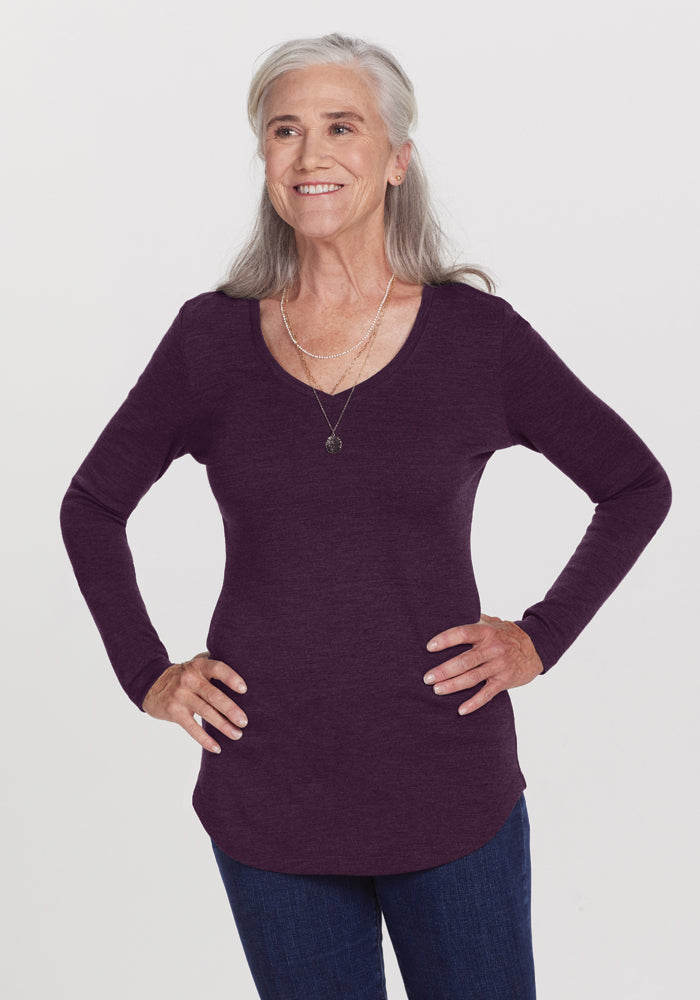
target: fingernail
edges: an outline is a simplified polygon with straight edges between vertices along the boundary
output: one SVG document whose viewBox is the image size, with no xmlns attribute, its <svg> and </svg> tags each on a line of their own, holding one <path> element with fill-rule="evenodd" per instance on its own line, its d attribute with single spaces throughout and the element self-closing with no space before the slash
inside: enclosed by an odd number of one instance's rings
<svg viewBox="0 0 700 1000">
<path fill-rule="evenodd" d="M 220 753 L 221 751 L 221 747 L 217 745 L 216 745 L 211 748 L 212 752 L 216 753 Z"/>
<path fill-rule="evenodd" d="M 432 683 L 435 679 L 435 675 L 432 673 L 427 673 L 429 674 L 425 675 L 423 679 L 426 684 L 428 684 Z"/>
<path fill-rule="evenodd" d="M 437 641 L 436 640 L 432 640 L 428 645 L 427 649 L 432 650 L 433 650 L 437 649 L 438 645 Z"/>
<path fill-rule="evenodd" d="M 237 687 L 237 689 L 240 693 L 244 693 L 247 691 L 247 687 L 244 682 L 240 682 Z"/>
</svg>

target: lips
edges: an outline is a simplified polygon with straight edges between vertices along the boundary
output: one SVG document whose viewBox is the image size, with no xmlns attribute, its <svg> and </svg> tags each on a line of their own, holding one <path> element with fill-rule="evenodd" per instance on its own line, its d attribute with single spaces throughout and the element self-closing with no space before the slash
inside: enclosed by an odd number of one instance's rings
<svg viewBox="0 0 700 1000">
<path fill-rule="evenodd" d="M 302 195 L 316 195 L 332 193 L 341 189 L 344 185 L 329 183 L 320 183 L 316 184 L 301 184 L 294 187 L 297 192 Z"/>
</svg>

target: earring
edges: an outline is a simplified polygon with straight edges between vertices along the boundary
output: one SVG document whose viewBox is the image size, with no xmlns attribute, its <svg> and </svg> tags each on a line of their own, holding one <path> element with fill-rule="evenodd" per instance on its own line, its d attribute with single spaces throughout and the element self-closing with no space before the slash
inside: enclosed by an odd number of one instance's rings
<svg viewBox="0 0 700 1000">
<path fill-rule="evenodd" d="M 402 177 L 401 173 L 396 175 L 396 180 L 399 181 L 401 181 Z"/>
</svg>

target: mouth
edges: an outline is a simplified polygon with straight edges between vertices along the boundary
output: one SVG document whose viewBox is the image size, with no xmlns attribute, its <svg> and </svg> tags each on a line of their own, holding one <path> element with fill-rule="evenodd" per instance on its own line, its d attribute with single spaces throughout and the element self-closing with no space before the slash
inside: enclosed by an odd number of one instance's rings
<svg viewBox="0 0 700 1000">
<path fill-rule="evenodd" d="M 294 186 L 294 190 L 299 194 L 303 196 L 328 194 L 333 193 L 341 189 L 345 185 L 328 183 L 320 184 L 301 184 Z"/>
</svg>

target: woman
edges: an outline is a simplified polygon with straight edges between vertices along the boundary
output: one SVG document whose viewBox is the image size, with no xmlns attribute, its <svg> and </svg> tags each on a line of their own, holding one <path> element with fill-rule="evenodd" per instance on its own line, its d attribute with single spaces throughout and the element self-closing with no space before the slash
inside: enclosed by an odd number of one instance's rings
<svg viewBox="0 0 700 1000">
<path fill-rule="evenodd" d="M 267 177 L 256 228 L 223 285 L 185 301 L 138 380 L 72 479 L 61 508 L 62 533 L 78 580 L 121 684 L 142 712 L 180 724 L 203 748 L 193 804 L 209 836 L 255 983 L 262 998 L 385 998 L 381 935 L 383 913 L 411 1000 L 451 998 L 533 998 L 535 992 L 530 920 L 529 828 L 508 688 L 529 683 L 554 665 L 622 579 L 661 524 L 671 503 L 669 480 L 653 454 L 621 417 L 591 392 L 476 268 L 447 266 L 410 130 L 416 114 L 411 84 L 390 53 L 357 40 L 333 35 L 287 43 L 273 50 L 252 79 L 248 106 Z M 541 452 L 587 493 L 596 506 L 591 524 L 551 589 L 515 622 L 482 614 L 470 559 L 470 524 L 476 486 L 492 452 L 517 444 Z M 223 584 L 203 654 L 174 664 L 150 622 L 137 586 L 124 526 L 138 502 L 174 459 L 187 453 L 204 465 L 224 520 L 227 558 Z M 488 291 L 469 284 L 469 274 L 484 279 Z"/>
</svg>

